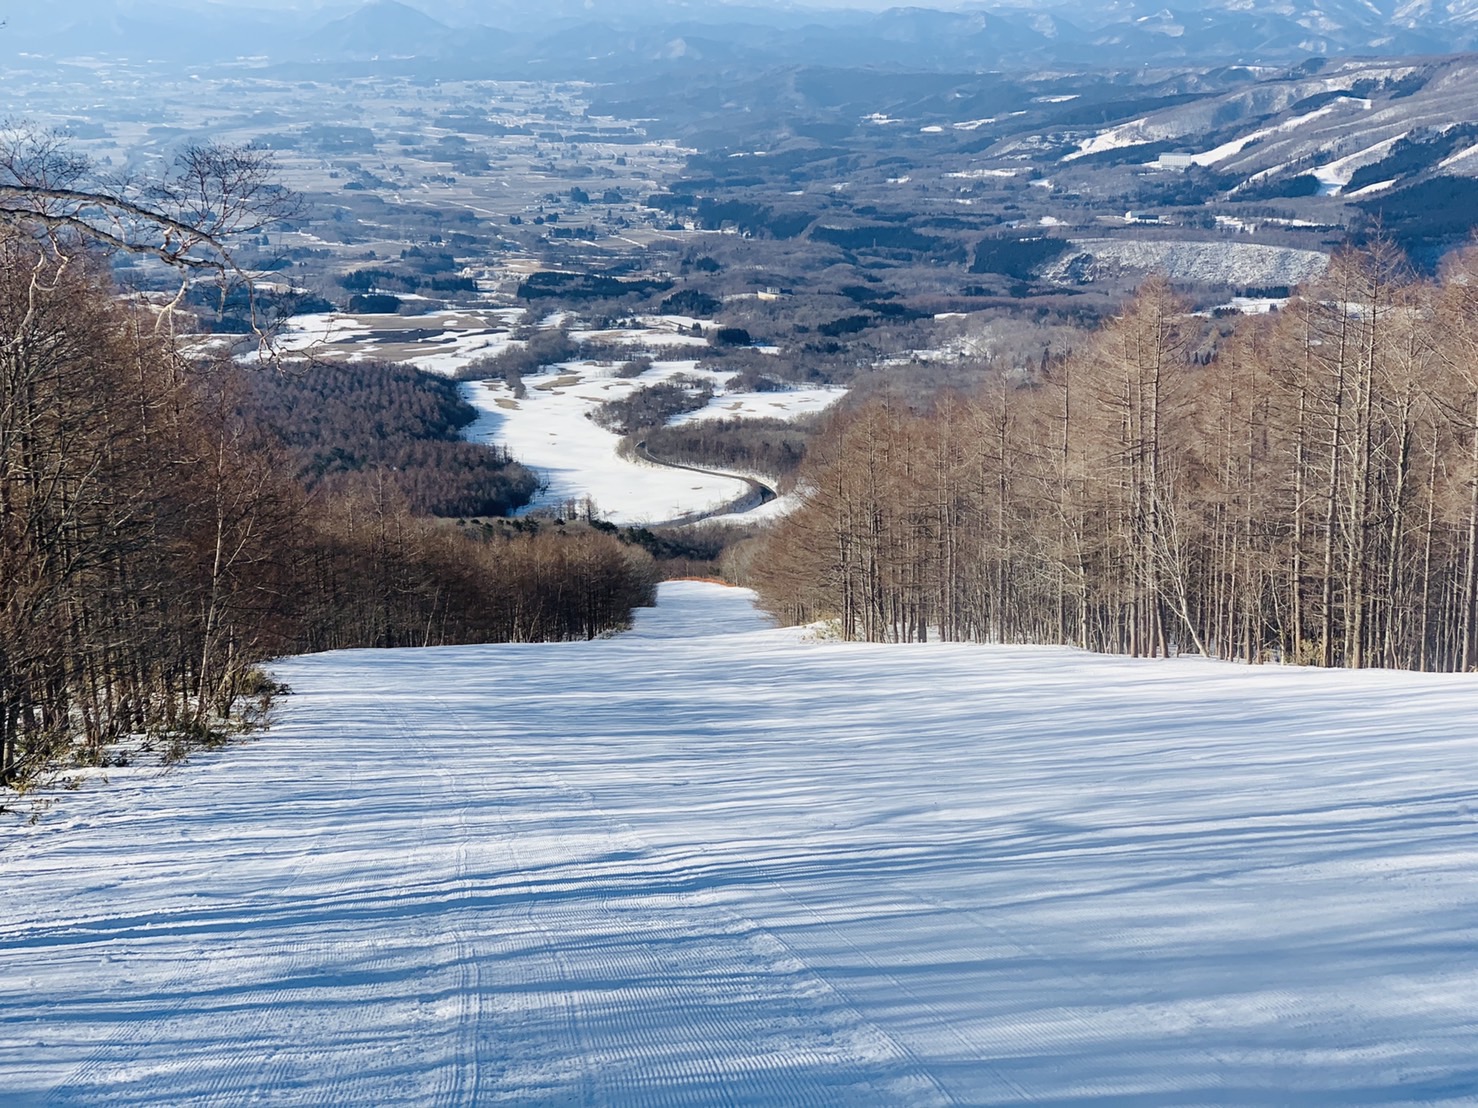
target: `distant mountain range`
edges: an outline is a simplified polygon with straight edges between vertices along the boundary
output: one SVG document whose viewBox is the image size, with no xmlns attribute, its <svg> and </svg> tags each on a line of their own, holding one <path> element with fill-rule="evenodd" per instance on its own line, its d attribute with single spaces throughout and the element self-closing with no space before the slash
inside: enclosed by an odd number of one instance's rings
<svg viewBox="0 0 1478 1108">
<path fill-rule="evenodd" d="M 253 55 L 282 63 L 395 63 L 408 71 L 452 68 L 455 75 L 607 79 L 660 66 L 786 64 L 879 65 L 938 70 L 1073 65 L 1112 66 L 1229 62 L 1278 64 L 1310 56 L 1444 54 L 1478 48 L 1478 0 L 1273 0 L 1192 0 L 1169 7 L 1137 0 L 1115 0 L 1101 5 L 1001 3 L 951 10 L 903 7 L 877 12 L 743 4 L 702 4 L 663 0 L 639 4 L 614 0 L 473 3 L 463 0 L 417 6 L 394 0 L 375 0 L 357 7 L 196 4 L 187 8 L 143 0 L 81 0 L 61 8 L 22 9 L 9 14 L 0 41 L 10 51 L 56 56 L 103 55 L 207 64 Z"/>
</svg>

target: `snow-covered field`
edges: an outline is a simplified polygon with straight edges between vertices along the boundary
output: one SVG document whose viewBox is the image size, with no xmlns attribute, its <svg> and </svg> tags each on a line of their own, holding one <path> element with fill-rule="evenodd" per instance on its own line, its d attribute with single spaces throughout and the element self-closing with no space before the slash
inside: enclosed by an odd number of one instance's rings
<svg viewBox="0 0 1478 1108">
<path fill-rule="evenodd" d="M 588 418 L 599 404 L 680 374 L 709 380 L 717 392 L 706 407 L 679 417 L 674 422 L 727 418 L 795 418 L 823 411 L 846 394 L 844 388 L 814 387 L 765 392 L 727 391 L 723 384 L 731 374 L 698 369 L 697 355 L 709 348 L 706 340 L 687 333 L 697 321 L 687 317 L 642 317 L 637 328 L 571 332 L 575 340 L 651 348 L 659 353 L 651 369 L 636 378 L 620 378 L 615 363 L 572 362 L 526 379 L 525 396 L 517 397 L 501 381 L 465 384 L 463 394 L 481 415 L 465 432 L 469 440 L 505 445 L 519 461 L 538 471 L 546 483 L 530 508 L 559 507 L 569 502 L 593 502 L 603 518 L 619 524 L 652 524 L 689 518 L 723 508 L 750 493 L 744 479 L 658 466 L 618 454 L 620 436 L 601 428 Z M 294 317 L 277 343 L 282 350 L 350 361 L 377 358 L 406 362 L 432 372 L 453 374 L 471 361 L 498 353 L 512 344 L 510 324 L 522 314 L 518 309 L 445 310 L 421 316 L 349 316 L 335 313 Z M 790 510 L 794 501 L 783 496 L 747 519 L 767 518 Z M 544 322 L 556 326 L 559 316 Z"/>
<path fill-rule="evenodd" d="M 653 465 L 617 453 L 621 436 L 598 426 L 587 417 L 601 401 L 628 394 L 639 382 L 617 379 L 613 368 L 573 362 L 552 374 L 526 379 L 526 395 L 519 400 L 500 382 L 470 382 L 463 387 L 463 395 L 481 414 L 463 433 L 472 441 L 505 444 L 517 459 L 537 470 L 546 484 L 529 507 L 556 507 L 570 501 L 592 501 L 603 517 L 621 525 L 670 521 L 693 511 L 721 505 L 742 496 L 748 488 L 742 480 Z"/>
<path fill-rule="evenodd" d="M 1124 239 L 1073 239 L 1069 251 L 1046 268 L 1045 276 L 1054 281 L 1090 281 L 1125 270 L 1159 274 L 1176 281 L 1193 281 L 1235 286 L 1256 285 L 1299 285 L 1321 275 L 1328 266 L 1328 256 L 1317 251 L 1257 244 L 1219 241 L 1139 241 Z"/>
<path fill-rule="evenodd" d="M 742 591 L 671 583 L 632 634 L 593 643 L 327 654 L 284 661 L 278 670 L 297 690 L 266 739 L 206 755 L 171 773 L 114 770 L 111 787 L 62 794 L 39 826 L 4 825 L 0 1098 L 5 1104 L 174 1105 L 201 1104 L 1009 1104 L 1100 1105 L 1473 1103 L 1478 1079 L 1478 683 L 1473 677 L 1333 672 L 1097 657 L 1051 648 L 838 644 L 764 627 Z"/>
<path fill-rule="evenodd" d="M 629 395 L 638 388 L 680 375 L 709 380 L 720 390 L 705 407 L 673 421 L 764 416 L 791 418 L 823 410 L 844 394 L 840 389 L 814 388 L 762 393 L 722 392 L 723 374 L 699 370 L 694 361 L 663 361 L 637 378 L 616 377 L 616 366 L 585 362 L 569 363 L 525 382 L 525 395 L 518 399 L 502 382 L 473 382 L 464 386 L 463 395 L 482 415 L 464 431 L 469 440 L 505 444 L 520 461 L 538 470 L 547 485 L 530 505 L 537 508 L 591 499 L 604 518 L 619 524 L 654 523 L 674 520 L 724 506 L 749 493 L 749 486 L 738 478 L 655 465 L 619 454 L 620 435 L 597 426 L 589 417 L 600 403 Z M 790 507 L 785 497 L 771 503 L 770 514 Z"/>
<path fill-rule="evenodd" d="M 326 313 L 290 317 L 273 342 L 282 353 L 306 353 L 318 358 L 354 361 L 372 359 L 407 362 L 430 372 L 452 374 L 470 361 L 496 354 L 510 346 L 510 327 L 523 313 L 518 309 L 447 309 L 416 316 Z"/>
</svg>

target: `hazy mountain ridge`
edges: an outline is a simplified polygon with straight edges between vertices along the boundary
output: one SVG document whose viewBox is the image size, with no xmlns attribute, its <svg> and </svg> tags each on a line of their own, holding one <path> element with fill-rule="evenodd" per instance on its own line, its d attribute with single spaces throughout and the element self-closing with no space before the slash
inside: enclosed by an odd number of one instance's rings
<svg viewBox="0 0 1478 1108">
<path fill-rule="evenodd" d="M 655 204 L 705 227 L 780 239 L 828 239 L 838 227 L 905 225 L 922 236 L 974 231 L 994 242 L 1097 243 L 1092 247 L 1064 247 L 1060 266 L 1044 269 L 992 246 L 972 262 L 972 272 L 1044 277 L 1052 286 L 1096 281 L 1111 269 L 1155 268 L 1143 252 L 1100 249 L 1103 238 L 1206 244 L 1236 242 L 1295 251 L 1271 264 L 1255 251 L 1235 259 L 1233 279 L 1196 253 L 1171 267 L 1186 280 L 1257 288 L 1289 286 L 1307 275 L 1281 270 L 1381 224 L 1426 268 L 1469 236 L 1478 200 L 1478 56 L 1382 61 L 1309 61 L 1284 69 L 1228 66 L 1168 71 L 993 73 L 890 73 L 860 69 L 800 67 L 739 79 L 723 73 L 695 76 L 677 86 L 658 75 L 597 90 L 593 114 L 658 120 L 659 131 L 701 151 Z"/>
<path fill-rule="evenodd" d="M 395 0 L 301 9 L 150 5 L 137 0 L 93 0 L 58 16 L 20 13 L 10 20 L 5 40 L 12 50 L 58 55 L 99 54 L 203 63 L 256 55 L 279 61 L 343 62 L 373 58 L 417 58 L 540 76 L 598 78 L 656 62 L 874 64 L 933 69 L 1210 61 L 1283 62 L 1311 55 L 1432 53 L 1478 46 L 1478 6 L 1473 0 L 1425 1 L 1378 5 L 1355 0 L 1304 0 L 1267 6 L 1236 1 L 1168 6 L 1138 1 L 1095 8 L 1062 5 L 1036 10 L 999 4 L 955 11 L 902 6 L 878 12 L 748 5 L 626 4 L 560 0 L 548 5 L 411 5 Z"/>
<path fill-rule="evenodd" d="M 314 35 L 314 44 L 325 56 L 336 57 L 342 56 L 361 57 L 385 54 L 410 55 L 445 52 L 453 47 L 456 33 L 451 27 L 414 8 L 389 0 L 373 0 L 373 2 L 331 21 Z"/>
</svg>

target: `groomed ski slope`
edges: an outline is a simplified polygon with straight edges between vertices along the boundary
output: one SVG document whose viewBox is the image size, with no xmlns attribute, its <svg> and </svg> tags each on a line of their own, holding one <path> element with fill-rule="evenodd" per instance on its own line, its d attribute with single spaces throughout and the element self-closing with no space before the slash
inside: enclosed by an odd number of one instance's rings
<svg viewBox="0 0 1478 1108">
<path fill-rule="evenodd" d="M 296 690 L 268 738 L 204 756 L 165 776 L 137 770 L 62 798 L 37 828 L 5 826 L 0 964 L 0 1102 L 105 1105 L 715 1105 L 1103 1105 L 1471 1103 L 1478 1098 L 1478 678 L 1112 659 L 1047 648 L 817 643 L 764 625 L 742 590 L 670 583 L 631 634 L 595 643 L 329 654 L 283 661 L 278 670 Z"/>
</svg>

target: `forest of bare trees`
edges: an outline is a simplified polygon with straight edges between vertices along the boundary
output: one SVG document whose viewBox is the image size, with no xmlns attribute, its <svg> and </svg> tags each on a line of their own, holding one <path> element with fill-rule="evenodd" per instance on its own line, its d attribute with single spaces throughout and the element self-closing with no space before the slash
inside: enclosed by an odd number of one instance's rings
<svg viewBox="0 0 1478 1108">
<path fill-rule="evenodd" d="M 295 473 L 310 490 L 337 497 L 386 482 L 405 498 L 413 514 L 446 517 L 505 516 L 526 504 L 537 490 L 538 476 L 512 459 L 505 448 L 466 441 L 462 432 L 478 415 L 452 380 L 402 364 L 365 361 L 314 365 L 309 372 L 240 372 L 245 418 L 269 427 L 288 450 Z"/>
<path fill-rule="evenodd" d="M 771 607 L 792 619 L 836 618 L 844 636 L 877 640 L 944 639 L 1075 644 L 1093 650 L 1149 655 L 1191 650 L 1231 659 L 1469 671 L 1478 663 L 1478 251 L 1460 253 L 1435 281 L 1416 280 L 1392 246 L 1379 244 L 1336 256 L 1326 277 L 1271 315 L 1213 319 L 1189 314 L 1165 285 L 1154 283 L 1069 355 L 1027 372 L 992 372 L 987 386 L 971 396 L 942 396 L 927 413 L 881 399 L 832 420 L 815 439 L 799 479 L 807 497 L 750 559 L 754 581 Z"/>
<path fill-rule="evenodd" d="M 264 680 L 257 664 L 280 653 L 344 647 L 585 638 L 626 624 L 633 606 L 650 601 L 653 573 L 646 553 L 594 530 L 478 537 L 453 523 L 411 513 L 404 484 L 390 467 L 360 458 L 355 481 L 312 494 L 299 478 L 304 456 L 291 427 L 273 427 L 246 371 L 227 362 L 192 359 L 159 325 L 157 310 L 117 299 L 105 274 L 106 262 L 22 232 L 0 236 L 0 602 L 0 785 L 16 780 L 59 753 L 90 760 L 122 733 L 205 736 Z"/>
</svg>

